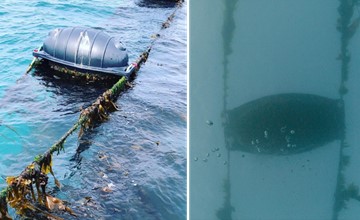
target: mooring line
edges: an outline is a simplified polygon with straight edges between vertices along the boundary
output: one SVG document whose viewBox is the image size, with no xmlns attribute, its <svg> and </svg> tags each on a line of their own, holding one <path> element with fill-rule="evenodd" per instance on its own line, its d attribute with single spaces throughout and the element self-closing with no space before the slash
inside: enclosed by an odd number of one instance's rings
<svg viewBox="0 0 360 220">
<path fill-rule="evenodd" d="M 350 54 L 348 50 L 348 47 L 350 40 L 354 35 L 358 28 L 360 21 L 360 14 L 359 10 L 358 5 L 353 2 L 345 0 L 340 0 L 340 4 L 338 10 L 340 17 L 337 21 L 337 29 L 341 34 L 341 40 L 340 53 L 337 59 L 341 60 L 341 79 L 338 92 L 343 105 L 344 111 L 344 118 L 345 116 L 345 109 L 344 96 L 348 93 L 348 89 L 346 85 L 349 76 L 349 72 Z M 359 191 L 358 187 L 353 184 L 349 184 L 346 186 L 345 178 L 344 174 L 345 168 L 349 163 L 349 156 L 344 154 L 345 149 L 348 145 L 345 140 L 346 134 L 345 129 L 343 132 L 339 150 L 339 160 L 336 181 L 336 186 L 334 194 L 334 201 L 332 215 L 332 220 L 336 220 L 339 219 L 339 214 L 346 206 L 345 202 L 352 198 L 359 201 Z M 355 6 L 359 17 L 351 23 L 353 15 L 355 11 Z M 345 118 L 344 121 L 345 124 Z"/>
<path fill-rule="evenodd" d="M 50 173 L 54 177 L 55 183 L 60 189 L 60 183 L 55 177 L 52 168 L 52 155 L 56 152 L 59 154 L 64 148 L 64 144 L 67 138 L 80 127 L 79 137 L 83 132 L 108 119 L 110 113 L 118 109 L 114 103 L 122 91 L 126 88 L 127 84 L 131 79 L 123 76 L 113 86 L 98 97 L 92 105 L 81 111 L 78 121 L 54 144 L 43 154 L 36 156 L 33 162 L 25 168 L 19 176 L 5 178 L 8 185 L 5 189 L 0 191 L 0 219 L 12 219 L 8 213 L 8 205 L 15 209 L 19 215 L 24 215 L 36 212 L 51 218 L 61 219 L 46 211 L 51 211 L 51 205 L 55 204 L 61 204 L 62 210 L 72 215 L 76 215 L 69 207 L 65 206 L 61 200 L 51 196 L 46 193 L 46 186 L 48 182 L 48 178 L 47 174 Z M 182 5 L 183 0 L 178 0 L 174 10 L 162 25 L 156 36 L 151 42 L 148 48 L 140 55 L 136 61 L 131 64 L 131 68 L 135 68 L 133 75 L 140 69 L 141 65 L 145 63 L 154 44 L 160 36 L 161 31 L 169 27 L 177 11 Z M 26 74 L 36 67 L 38 62 L 35 57 L 27 69 Z M 46 210 L 39 209 L 36 203 L 46 207 Z M 36 189 L 36 194 L 34 189 L 34 185 Z"/>
</svg>

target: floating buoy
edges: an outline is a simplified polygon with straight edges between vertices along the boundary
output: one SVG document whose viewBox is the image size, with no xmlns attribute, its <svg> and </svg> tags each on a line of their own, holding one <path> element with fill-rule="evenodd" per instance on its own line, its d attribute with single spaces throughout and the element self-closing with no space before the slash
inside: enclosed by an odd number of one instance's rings
<svg viewBox="0 0 360 220">
<path fill-rule="evenodd" d="M 342 100 L 331 99 L 315 95 L 305 94 L 283 94 L 268 96 L 249 102 L 227 112 L 227 120 L 225 129 L 225 133 L 230 143 L 230 150 L 236 150 L 259 154 L 288 154 L 301 152 L 321 146 L 334 140 L 342 139 L 344 134 L 344 105 Z"/>
<path fill-rule="evenodd" d="M 71 28 L 56 29 L 50 32 L 48 36 L 45 40 L 41 49 L 35 49 L 33 52 L 33 56 L 39 58 L 44 59 L 69 68 L 74 68 L 81 72 L 93 72 L 103 74 L 107 74 L 119 76 L 124 76 L 128 77 L 133 71 L 133 65 L 128 66 L 128 55 L 126 49 L 121 42 L 110 36 L 101 30 L 91 28 L 73 27 Z"/>
</svg>

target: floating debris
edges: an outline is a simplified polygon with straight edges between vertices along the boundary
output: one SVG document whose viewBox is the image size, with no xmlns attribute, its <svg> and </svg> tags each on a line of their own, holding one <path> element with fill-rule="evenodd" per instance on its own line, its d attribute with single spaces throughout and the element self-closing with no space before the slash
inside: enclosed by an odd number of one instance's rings
<svg viewBox="0 0 360 220">
<path fill-rule="evenodd" d="M 266 138 L 267 140 L 268 136 L 268 131 L 265 130 L 264 133 L 264 138 Z"/>
<path fill-rule="evenodd" d="M 143 147 L 139 145 L 134 145 L 130 147 L 133 148 L 131 149 L 138 151 L 143 150 Z"/>
<path fill-rule="evenodd" d="M 98 155 L 99 153 L 98 158 L 101 160 L 103 160 L 108 158 L 109 157 L 104 154 L 105 153 L 99 152 Z"/>
<path fill-rule="evenodd" d="M 113 185 L 108 184 L 108 185 L 104 187 L 101 189 L 103 192 L 107 192 L 108 193 L 113 191 L 112 186 Z"/>
<path fill-rule="evenodd" d="M 210 126 L 214 125 L 212 124 L 214 123 L 210 120 L 207 120 L 206 123 L 207 124 Z"/>
</svg>

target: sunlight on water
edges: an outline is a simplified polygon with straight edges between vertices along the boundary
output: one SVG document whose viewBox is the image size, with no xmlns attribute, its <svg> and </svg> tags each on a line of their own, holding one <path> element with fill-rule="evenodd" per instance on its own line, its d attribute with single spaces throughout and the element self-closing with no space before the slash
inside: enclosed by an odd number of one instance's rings
<svg viewBox="0 0 360 220">
<path fill-rule="evenodd" d="M 359 38 L 360 2 L 343 0 L 335 1 L 253 1 L 229 0 L 208 4 L 203 1 L 191 2 L 190 12 L 198 19 L 192 19 L 190 46 L 190 113 L 191 117 L 190 132 L 190 219 L 269 219 L 359 219 L 359 191 L 360 179 L 357 170 L 360 161 L 358 156 L 359 106 L 357 99 L 360 95 L 358 70 L 360 69 L 358 51 Z M 210 150 L 219 147 L 222 159 L 216 158 Z"/>
<path fill-rule="evenodd" d="M 110 115 L 110 119 L 78 140 L 76 134 L 72 135 L 65 144 L 65 152 L 53 157 L 54 173 L 63 186 L 60 192 L 50 177 L 49 191 L 54 195 L 70 202 L 70 207 L 83 219 L 186 219 L 186 106 L 186 41 L 187 43 L 186 4 L 178 10 L 169 28 L 162 31 L 161 36 L 154 45 L 146 65 L 142 67 L 134 81 L 134 86 L 123 94 L 116 103 L 121 109 Z M 0 58 L 1 62 L 0 75 L 0 177 L 20 174 L 36 155 L 43 153 L 69 129 L 78 119 L 80 110 L 92 103 L 110 85 L 78 85 L 62 79 L 41 75 L 41 69 L 24 76 L 26 70 L 32 59 L 32 50 L 39 47 L 50 31 L 59 28 L 78 26 L 98 28 L 126 44 L 130 62 L 134 61 L 150 44 L 152 36 L 160 29 L 162 24 L 173 11 L 174 7 L 142 7 L 133 0 L 104 1 L 100 0 L 90 1 L 20 1 L 4 0 L 0 5 Z M 82 38 L 78 54 L 82 57 L 88 53 L 89 43 L 86 32 Z M 6 186 L 4 179 L 0 178 L 0 187 Z M 59 214 L 65 219 L 73 219 L 69 215 Z M 12 216 L 15 216 L 14 210 L 10 210 Z"/>
</svg>

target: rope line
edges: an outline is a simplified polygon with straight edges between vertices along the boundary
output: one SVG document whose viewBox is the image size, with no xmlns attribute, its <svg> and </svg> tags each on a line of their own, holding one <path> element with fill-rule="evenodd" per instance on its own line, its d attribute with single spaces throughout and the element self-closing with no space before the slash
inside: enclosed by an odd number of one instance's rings
<svg viewBox="0 0 360 220">
<path fill-rule="evenodd" d="M 348 47 L 350 40 L 354 35 L 359 25 L 360 21 L 360 17 L 358 5 L 359 1 L 358 0 L 352 1 L 343 0 L 339 0 L 340 4 L 338 10 L 340 16 L 337 22 L 337 29 L 341 34 L 341 40 L 340 53 L 337 59 L 341 61 L 341 80 L 338 92 L 343 103 L 344 103 L 344 96 L 348 93 L 348 89 L 345 83 L 348 81 L 349 69 L 349 64 L 351 59 Z M 345 202 L 350 199 L 354 199 L 360 201 L 360 196 L 358 187 L 353 184 L 346 185 L 345 178 L 344 174 L 345 168 L 349 163 L 350 157 L 343 152 L 348 146 L 345 140 L 345 130 L 340 144 L 339 155 L 339 161 L 337 175 L 336 186 L 334 194 L 334 202 L 333 207 L 332 220 L 338 220 L 340 211 L 347 207 L 346 206 Z M 352 23 L 352 18 L 356 9 L 358 13 L 358 17 Z"/>
</svg>

